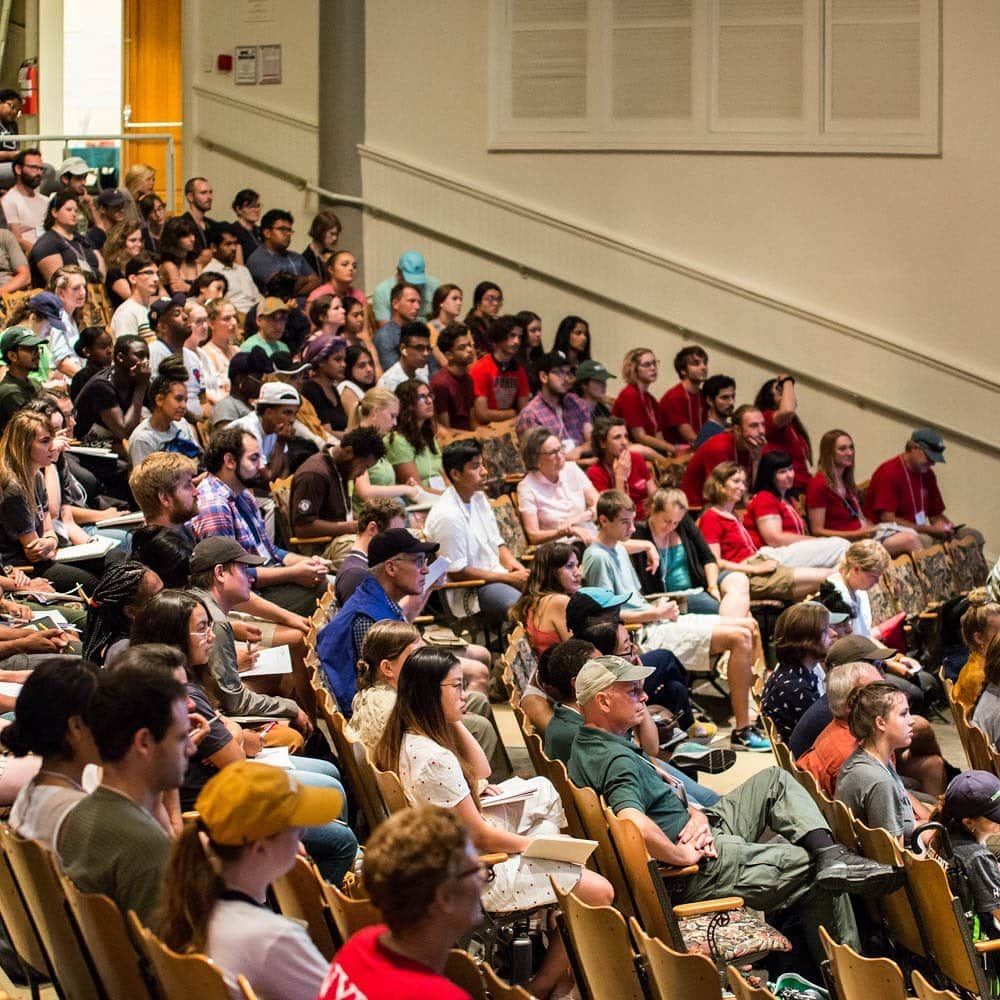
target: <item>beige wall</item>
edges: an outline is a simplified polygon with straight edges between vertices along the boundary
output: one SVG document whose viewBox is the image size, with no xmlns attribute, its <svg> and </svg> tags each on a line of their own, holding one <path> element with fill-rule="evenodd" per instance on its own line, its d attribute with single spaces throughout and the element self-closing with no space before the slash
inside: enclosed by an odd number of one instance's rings
<svg viewBox="0 0 1000 1000">
<path fill-rule="evenodd" d="M 259 191 L 265 208 L 279 206 L 289 209 L 296 217 L 295 247 L 305 236 L 315 203 L 310 195 L 275 175 L 268 167 L 316 181 L 318 159 L 319 57 L 316 27 L 320 0 L 274 0 L 275 21 L 246 21 L 247 0 L 184 0 L 184 115 L 185 125 L 184 176 L 203 175 L 211 180 L 215 191 L 214 218 L 232 218 L 230 202 L 238 189 L 249 186 Z M 235 54 L 236 45 L 282 44 L 282 84 L 236 86 L 234 73 L 220 73 L 216 68 L 216 56 L 221 53 Z M 268 166 L 255 166 L 206 149 L 198 137 L 208 138 L 247 157 L 255 157 Z"/>
<path fill-rule="evenodd" d="M 858 438 L 860 475 L 901 446 L 910 420 L 875 413 L 822 388 L 821 382 L 1000 446 L 994 426 L 1000 368 L 1000 340 L 993 335 L 993 280 L 1000 226 L 990 163 L 1000 138 L 1000 121 L 989 115 L 1000 24 L 1000 5 L 984 0 L 943 5 L 943 156 L 938 158 L 667 154 L 491 153 L 487 151 L 487 4 L 426 0 L 410 6 L 404 32 L 393 0 L 369 0 L 364 196 L 382 209 L 418 222 L 435 237 L 384 221 L 366 222 L 367 285 L 373 285 L 410 244 L 426 248 L 431 273 L 470 288 L 484 276 L 500 281 L 508 310 L 531 308 L 541 314 L 550 337 L 564 312 L 579 312 L 592 321 L 599 357 L 615 370 L 626 347 L 647 341 L 667 362 L 682 341 L 666 322 L 698 331 L 707 342 L 740 348 L 740 359 L 712 348 L 712 369 L 734 374 L 746 399 L 777 363 L 801 373 L 801 412 L 816 441 L 831 426 L 845 426 Z M 1000 549 L 1000 513 L 983 494 L 984 466 L 994 473 L 997 461 L 974 447 L 953 443 L 941 482 L 954 519 L 983 525 L 992 550 Z M 622 298 L 646 316 L 627 315 L 587 296 L 580 288 Z M 939 358 L 979 376 L 974 382 L 927 364 L 920 356 Z M 449 243 L 449 238 L 481 244 L 504 265 Z M 662 391 L 672 379 L 669 362 L 663 369 Z"/>
</svg>

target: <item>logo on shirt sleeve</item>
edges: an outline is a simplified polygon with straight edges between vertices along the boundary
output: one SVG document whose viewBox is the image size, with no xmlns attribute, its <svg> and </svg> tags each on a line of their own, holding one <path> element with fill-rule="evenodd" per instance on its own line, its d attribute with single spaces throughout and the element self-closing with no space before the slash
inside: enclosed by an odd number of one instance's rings
<svg viewBox="0 0 1000 1000">
<path fill-rule="evenodd" d="M 297 508 L 299 512 L 304 514 L 309 512 L 311 510 L 312 504 L 311 500 L 307 499 L 303 499 L 298 502 Z"/>
</svg>

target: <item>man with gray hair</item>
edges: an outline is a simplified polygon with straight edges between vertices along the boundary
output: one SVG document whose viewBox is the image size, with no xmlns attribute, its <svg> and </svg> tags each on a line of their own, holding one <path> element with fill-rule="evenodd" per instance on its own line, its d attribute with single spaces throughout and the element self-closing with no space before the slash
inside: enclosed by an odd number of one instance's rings
<svg viewBox="0 0 1000 1000">
<path fill-rule="evenodd" d="M 811 952 L 817 962 L 823 961 L 817 927 L 824 924 L 840 943 L 858 942 L 856 922 L 845 892 L 875 895 L 899 888 L 901 871 L 864 859 L 835 843 L 828 827 L 812 799 L 790 775 L 774 766 L 758 773 L 708 808 L 691 807 L 662 777 L 656 763 L 626 737 L 627 731 L 639 722 L 647 699 L 637 667 L 620 657 L 602 656 L 585 663 L 576 678 L 576 700 L 585 721 L 573 744 L 569 768 L 570 779 L 605 796 L 612 811 L 638 826 L 650 855 L 673 866 L 699 865 L 698 873 L 681 881 L 679 900 L 693 901 L 739 894 L 750 908 L 769 911 L 794 907 L 801 918 Z M 758 843 L 767 829 L 782 835 L 784 840 Z"/>
<path fill-rule="evenodd" d="M 811 748 L 797 759 L 797 765 L 812 774 L 821 788 L 829 797 L 833 798 L 837 777 L 844 762 L 857 748 L 857 740 L 851 735 L 847 721 L 852 693 L 857 689 L 883 680 L 881 672 L 872 662 L 855 661 L 836 666 L 826 677 L 826 696 L 833 719 L 820 734 Z"/>
</svg>

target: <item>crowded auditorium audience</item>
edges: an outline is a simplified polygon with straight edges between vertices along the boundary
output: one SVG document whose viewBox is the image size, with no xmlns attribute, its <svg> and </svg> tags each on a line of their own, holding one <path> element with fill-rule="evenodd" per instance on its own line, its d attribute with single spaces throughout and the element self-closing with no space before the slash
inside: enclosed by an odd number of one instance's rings
<svg viewBox="0 0 1000 1000">
<path fill-rule="evenodd" d="M 682 870 L 670 886 L 674 903 L 739 896 L 799 945 L 782 963 L 816 978 L 823 958 L 818 927 L 868 956 L 888 953 L 868 910 L 852 907 L 846 894 L 880 896 L 902 885 L 904 868 L 858 855 L 832 821 L 835 800 L 900 846 L 966 858 L 978 921 L 1000 936 L 997 778 L 942 750 L 947 705 L 1000 756 L 1000 568 L 989 591 L 981 533 L 948 518 L 938 481 L 946 445 L 937 429 L 913 428 L 903 448 L 861 482 L 851 433 L 803 424 L 795 377 L 781 372 L 750 398 L 697 343 L 676 351 L 672 386 L 658 377 L 669 339 L 613 357 L 595 322 L 507 308 L 495 281 L 438 281 L 419 249 L 376 264 L 367 282 L 332 210 L 316 211 L 305 239 L 293 239 L 293 214 L 246 187 L 232 198 L 233 219 L 212 218 L 214 193 L 206 177 L 185 182 L 185 214 L 167 218 L 152 168 L 130 169 L 124 188 L 90 193 L 82 159 L 65 161 L 54 196 L 41 194 L 42 156 L 25 148 L 11 155 L 0 258 L 8 260 L 0 353 L 0 794 L 11 832 L 42 844 L 81 891 L 104 893 L 179 953 L 208 955 L 234 997 L 243 975 L 261 998 L 461 996 L 448 950 L 470 935 L 490 963 L 540 997 L 574 997 L 574 965 L 553 919 L 565 890 L 594 907 L 619 906 L 605 854 L 559 836 L 580 828 L 576 784 L 636 828 L 651 858 Z M 287 882 L 365 900 L 368 926 L 331 951 L 285 909 Z M 732 768 L 739 751 L 751 777 L 721 794 L 699 777 Z M 936 833 L 910 841 L 924 821 L 941 819 Z"/>
</svg>

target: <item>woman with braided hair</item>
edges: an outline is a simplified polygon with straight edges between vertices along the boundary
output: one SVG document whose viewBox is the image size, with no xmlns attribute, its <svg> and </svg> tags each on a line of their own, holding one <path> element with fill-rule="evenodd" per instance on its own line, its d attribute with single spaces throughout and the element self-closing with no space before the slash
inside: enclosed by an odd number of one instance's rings
<svg viewBox="0 0 1000 1000">
<path fill-rule="evenodd" d="M 137 561 L 129 560 L 109 568 L 101 578 L 88 603 L 86 624 L 82 638 L 84 658 L 103 666 L 128 646 L 131 625 L 138 610 L 163 589 L 163 583 L 157 573 Z"/>
</svg>

